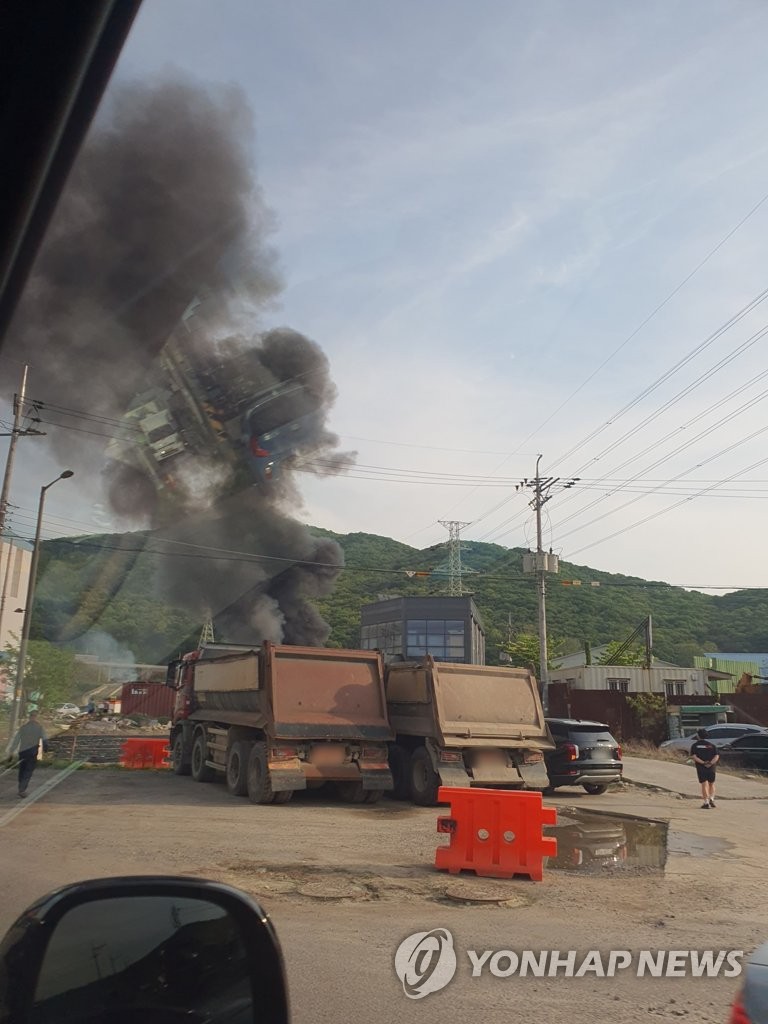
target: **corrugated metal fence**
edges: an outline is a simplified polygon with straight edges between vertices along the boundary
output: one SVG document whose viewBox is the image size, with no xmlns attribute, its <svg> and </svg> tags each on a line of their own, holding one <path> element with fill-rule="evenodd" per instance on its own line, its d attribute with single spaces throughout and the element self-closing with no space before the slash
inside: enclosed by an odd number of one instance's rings
<svg viewBox="0 0 768 1024">
<path fill-rule="evenodd" d="M 625 740 L 633 739 L 656 738 L 647 736 L 628 699 L 635 695 L 603 690 L 590 690 L 570 688 L 564 683 L 554 683 L 549 685 L 549 716 L 554 717 L 570 717 L 605 722 L 617 738 Z M 733 708 L 735 722 L 750 723 L 768 727 L 768 693 L 752 694 L 724 694 L 720 701 Z M 686 695 L 667 699 L 668 710 L 677 706 L 708 705 L 713 703 L 712 696 L 700 696 Z"/>
</svg>

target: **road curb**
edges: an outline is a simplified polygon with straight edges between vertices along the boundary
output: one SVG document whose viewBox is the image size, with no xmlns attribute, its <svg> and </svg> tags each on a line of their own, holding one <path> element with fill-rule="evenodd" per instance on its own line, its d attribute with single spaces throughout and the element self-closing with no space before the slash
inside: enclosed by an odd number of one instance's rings
<svg viewBox="0 0 768 1024">
<path fill-rule="evenodd" d="M 634 780 L 625 775 L 623 780 L 630 784 L 653 792 L 672 794 L 682 799 L 694 801 L 702 799 L 700 794 L 693 794 L 683 793 L 679 790 L 661 786 L 654 784 Z M 768 800 L 768 791 L 764 796 L 748 796 L 740 797 L 724 796 L 717 794 L 716 798 L 718 802 L 759 801 Z"/>
</svg>

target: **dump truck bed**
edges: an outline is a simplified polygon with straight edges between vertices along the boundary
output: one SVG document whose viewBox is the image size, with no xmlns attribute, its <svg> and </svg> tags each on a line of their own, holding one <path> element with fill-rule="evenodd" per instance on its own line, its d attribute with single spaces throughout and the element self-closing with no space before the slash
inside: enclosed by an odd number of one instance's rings
<svg viewBox="0 0 768 1024">
<path fill-rule="evenodd" d="M 268 644 L 265 648 L 265 664 L 272 704 L 275 736 L 283 738 L 365 739 L 384 741 L 392 739 L 385 700 L 382 657 L 378 652 L 372 651 L 315 648 Z"/>
<path fill-rule="evenodd" d="M 382 657 L 377 652 L 303 647 L 267 643 L 262 655 L 253 650 L 202 658 L 195 663 L 194 674 L 195 709 L 191 719 L 265 728 L 278 739 L 392 740 L 385 701 Z"/>
<path fill-rule="evenodd" d="M 536 680 L 527 670 L 440 662 L 428 658 L 422 663 L 389 665 L 387 683 L 387 698 L 392 726 L 397 734 L 431 736 L 444 747 L 497 746 L 511 747 L 520 746 L 530 749 L 551 749 L 552 744 L 545 721 Z"/>
</svg>

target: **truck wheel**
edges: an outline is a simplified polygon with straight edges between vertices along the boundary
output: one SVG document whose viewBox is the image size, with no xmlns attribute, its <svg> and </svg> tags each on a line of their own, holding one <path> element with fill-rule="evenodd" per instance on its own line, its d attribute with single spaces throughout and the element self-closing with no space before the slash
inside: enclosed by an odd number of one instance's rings
<svg viewBox="0 0 768 1024">
<path fill-rule="evenodd" d="M 603 795 L 607 790 L 607 785 L 599 784 L 588 784 L 586 783 L 582 786 L 589 795 Z"/>
<path fill-rule="evenodd" d="M 432 765 L 432 761 L 426 748 L 422 746 L 415 749 L 411 755 L 410 766 L 410 780 L 411 796 L 414 803 L 421 806 L 435 806 L 437 802 L 437 795 L 440 784 L 440 780 Z"/>
<path fill-rule="evenodd" d="M 363 789 L 362 782 L 346 781 L 348 782 L 340 782 L 336 783 L 337 792 L 342 802 L 358 804 L 366 801 L 367 791 Z"/>
<path fill-rule="evenodd" d="M 267 745 L 263 742 L 258 742 L 253 744 L 249 755 L 247 771 L 247 794 L 253 804 L 268 804 L 273 802 L 275 795 L 272 790 L 269 777 L 269 771 L 267 761 Z"/>
<path fill-rule="evenodd" d="M 384 791 L 380 790 L 367 790 L 365 793 L 364 802 L 368 804 L 374 804 L 379 802 L 383 795 Z"/>
<path fill-rule="evenodd" d="M 230 747 L 227 755 L 226 774 L 226 787 L 233 796 L 246 796 L 248 792 L 248 767 L 251 745 L 246 741 L 236 741 Z"/>
<path fill-rule="evenodd" d="M 410 757 L 408 751 L 396 744 L 390 744 L 388 752 L 388 760 L 393 779 L 392 799 L 407 801 L 411 798 L 409 778 Z"/>
<path fill-rule="evenodd" d="M 207 743 L 204 734 L 200 733 L 196 737 L 193 744 L 191 763 L 191 773 L 194 780 L 198 782 L 211 782 L 214 777 L 214 771 L 205 763 L 207 758 Z"/>
<path fill-rule="evenodd" d="M 293 795 L 294 790 L 282 790 L 274 793 L 273 803 L 277 804 L 285 804 L 289 802 Z"/>
<path fill-rule="evenodd" d="M 190 764 L 184 760 L 184 749 L 183 734 L 180 730 L 174 739 L 172 747 L 172 767 L 175 774 L 180 775 L 190 775 Z"/>
</svg>

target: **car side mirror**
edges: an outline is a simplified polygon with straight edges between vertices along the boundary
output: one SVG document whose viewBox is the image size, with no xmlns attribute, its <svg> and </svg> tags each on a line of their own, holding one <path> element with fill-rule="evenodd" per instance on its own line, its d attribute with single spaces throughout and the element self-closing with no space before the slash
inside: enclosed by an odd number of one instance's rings
<svg viewBox="0 0 768 1024">
<path fill-rule="evenodd" d="M 0 944 L 0 1024 L 194 1024 L 289 1024 L 288 998 L 281 950 L 271 922 L 259 905 L 240 891 L 222 884 L 191 879 L 149 876 L 88 881 L 57 890 L 31 906 L 15 923 Z"/>
</svg>

